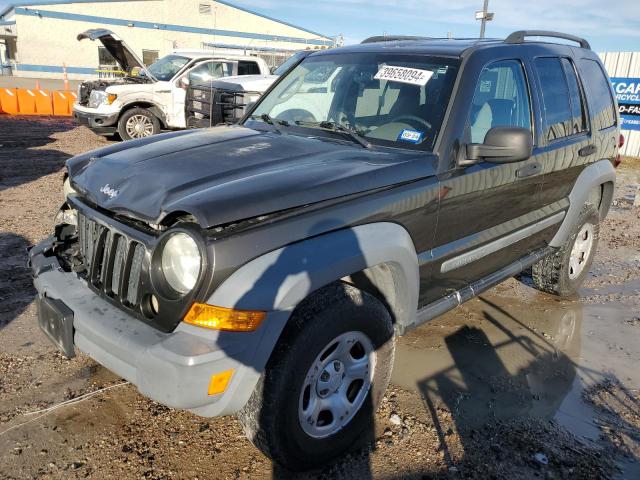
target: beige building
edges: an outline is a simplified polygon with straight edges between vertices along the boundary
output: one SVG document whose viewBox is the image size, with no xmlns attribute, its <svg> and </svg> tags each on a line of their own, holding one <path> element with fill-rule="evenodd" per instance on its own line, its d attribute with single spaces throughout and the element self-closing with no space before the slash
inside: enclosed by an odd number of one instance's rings
<svg viewBox="0 0 640 480">
<path fill-rule="evenodd" d="M 0 65 L 4 65 L 3 74 L 37 78 L 61 78 L 65 69 L 70 79 L 78 79 L 96 76 L 97 71 L 105 72 L 114 66 L 112 59 L 99 43 L 86 40 L 79 43 L 76 38 L 78 34 L 89 29 L 104 28 L 115 32 L 148 64 L 176 49 L 204 49 L 224 53 L 259 55 L 271 65 L 278 65 L 295 50 L 329 48 L 335 44 L 333 38 L 245 9 L 225 0 L 157 0 L 101 1 L 73 0 L 53 3 L 35 2 L 27 6 L 10 6 L 0 11 Z"/>
</svg>

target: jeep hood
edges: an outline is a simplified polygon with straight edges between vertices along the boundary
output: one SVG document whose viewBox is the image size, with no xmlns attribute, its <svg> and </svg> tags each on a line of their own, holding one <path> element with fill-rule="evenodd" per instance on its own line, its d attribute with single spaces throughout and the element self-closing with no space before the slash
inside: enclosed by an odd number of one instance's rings
<svg viewBox="0 0 640 480">
<path fill-rule="evenodd" d="M 167 214 L 174 212 L 186 212 L 194 216 L 201 226 L 207 228 L 335 198 L 381 188 L 435 175 L 436 156 L 424 152 L 381 148 L 365 149 L 357 144 L 332 139 L 265 132 L 237 126 L 223 126 L 210 129 L 175 132 L 114 145 L 69 159 L 67 165 L 72 185 L 82 197 L 104 209 L 151 223 L 160 223 Z"/>
<path fill-rule="evenodd" d="M 122 70 L 130 74 L 133 68 L 141 68 L 149 78 L 156 80 L 148 71 L 138 56 L 127 46 L 125 42 L 114 33 L 106 29 L 91 29 L 77 35 L 77 40 L 89 39 L 93 41 L 98 40 L 102 43 L 105 48 L 114 58 Z"/>
</svg>

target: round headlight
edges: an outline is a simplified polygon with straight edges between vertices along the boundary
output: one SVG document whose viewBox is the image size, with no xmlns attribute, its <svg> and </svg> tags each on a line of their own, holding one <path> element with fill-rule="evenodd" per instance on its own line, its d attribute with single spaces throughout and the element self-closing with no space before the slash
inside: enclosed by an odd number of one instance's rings
<svg viewBox="0 0 640 480">
<path fill-rule="evenodd" d="M 164 276 L 168 284 L 176 291 L 182 294 L 186 294 L 194 288 L 198 279 L 201 266 L 201 255 L 198 247 L 194 239 L 186 233 L 179 232 L 172 235 L 166 242 L 162 251 L 161 265 Z"/>
</svg>

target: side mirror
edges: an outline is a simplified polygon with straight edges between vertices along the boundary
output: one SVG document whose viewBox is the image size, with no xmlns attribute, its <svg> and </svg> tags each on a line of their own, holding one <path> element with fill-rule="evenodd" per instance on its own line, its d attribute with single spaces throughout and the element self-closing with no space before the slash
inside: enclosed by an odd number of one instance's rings
<svg viewBox="0 0 640 480">
<path fill-rule="evenodd" d="M 488 131 L 482 144 L 476 144 L 474 143 L 466 145 L 466 154 L 467 160 L 460 162 L 460 165 L 469 165 L 477 163 L 479 161 L 485 161 L 495 163 L 510 163 L 525 160 L 531 157 L 533 148 L 531 131 L 527 129 L 519 127 L 494 127 Z"/>
<path fill-rule="evenodd" d="M 188 76 L 184 76 L 180 78 L 179 82 L 179 86 L 184 89 L 186 89 L 189 87 L 190 83 Z"/>
</svg>

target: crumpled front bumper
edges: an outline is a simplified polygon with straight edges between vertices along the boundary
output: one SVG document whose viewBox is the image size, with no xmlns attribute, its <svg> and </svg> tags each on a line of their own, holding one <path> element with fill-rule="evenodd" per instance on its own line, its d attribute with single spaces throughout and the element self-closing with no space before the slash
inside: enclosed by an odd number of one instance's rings
<svg viewBox="0 0 640 480">
<path fill-rule="evenodd" d="M 73 339 L 76 347 L 109 369 L 135 385 L 142 394 L 169 407 L 185 409 L 206 417 L 230 414 L 242 408 L 250 396 L 258 380 L 266 360 L 260 357 L 259 351 L 268 358 L 270 351 L 262 340 L 270 318 L 280 323 L 277 312 L 270 313 L 257 331 L 249 333 L 218 332 L 182 323 L 172 333 L 164 333 L 142 322 L 107 302 L 89 288 L 86 282 L 76 274 L 62 269 L 56 256 L 49 252 L 55 237 L 50 237 L 29 250 L 29 262 L 38 296 L 61 300 L 73 313 Z M 207 395 L 211 376 L 231 369 L 233 374 L 225 392 L 214 396 Z"/>
<path fill-rule="evenodd" d="M 87 127 L 99 134 L 104 135 L 114 134 L 117 130 L 117 124 L 119 116 L 119 112 L 103 113 L 91 110 L 87 108 L 78 105 L 74 105 L 73 112 L 73 116 L 79 124 Z"/>
</svg>

